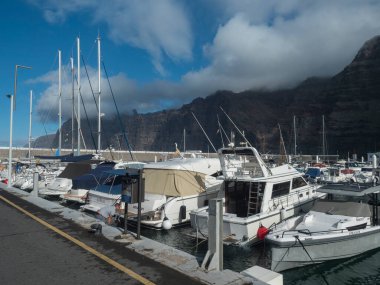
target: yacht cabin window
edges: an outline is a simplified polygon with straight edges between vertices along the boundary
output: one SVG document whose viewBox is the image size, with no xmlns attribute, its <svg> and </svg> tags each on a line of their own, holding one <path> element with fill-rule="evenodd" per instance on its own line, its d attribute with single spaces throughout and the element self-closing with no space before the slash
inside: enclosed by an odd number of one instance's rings
<svg viewBox="0 0 380 285">
<path fill-rule="evenodd" d="M 272 194 L 272 199 L 274 198 L 288 194 L 289 194 L 290 188 L 290 181 L 285 182 L 276 184 L 273 185 Z"/>
<path fill-rule="evenodd" d="M 302 178 L 304 177 L 295 177 L 297 178 L 293 178 L 292 185 L 292 189 L 294 189 L 302 187 L 307 185 L 307 182 Z"/>
</svg>

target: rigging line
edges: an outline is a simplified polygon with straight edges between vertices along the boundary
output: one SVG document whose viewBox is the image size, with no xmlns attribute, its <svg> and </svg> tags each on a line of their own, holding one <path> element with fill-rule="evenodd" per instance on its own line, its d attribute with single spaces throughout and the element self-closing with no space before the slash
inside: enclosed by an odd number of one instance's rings
<svg viewBox="0 0 380 285">
<path fill-rule="evenodd" d="M 50 116 L 50 112 L 52 111 L 52 106 L 54 105 L 51 105 L 48 112 L 45 113 L 45 117 L 42 121 L 42 124 L 45 131 L 45 134 L 48 135 L 46 128 L 46 125 L 45 124 L 47 120 Z M 50 147 L 50 148 L 53 153 L 53 142 L 52 140 Z M 56 104 L 59 98 L 57 97 L 55 102 Z"/>
<path fill-rule="evenodd" d="M 87 148 L 84 138 L 83 133 L 81 128 L 80 131 L 80 135 L 82 139 L 83 144 L 85 148 L 86 151 L 87 149 Z M 75 121 L 78 122 L 78 118 L 76 110 L 74 110 Z"/>
<path fill-rule="evenodd" d="M 113 100 L 117 113 L 118 119 L 120 126 L 121 129 L 123 133 L 124 138 L 126 142 L 132 160 L 135 160 L 134 156 L 133 156 L 131 147 L 128 140 L 121 120 L 120 115 L 116 102 L 112 88 L 110 82 L 107 71 L 103 60 L 102 63 L 108 83 Z"/>
<path fill-rule="evenodd" d="M 209 142 L 216 153 L 217 153 L 217 150 L 216 149 L 209 138 L 201 125 L 193 112 L 191 112 L 194 118 L 203 132 Z"/>
<path fill-rule="evenodd" d="M 235 128 L 244 139 L 249 146 L 252 147 L 253 147 L 250 142 L 249 142 L 245 136 L 236 125 L 224 110 L 220 105 L 220 108 L 229 120 L 233 125 Z"/>
<path fill-rule="evenodd" d="M 220 126 L 221 130 L 226 138 L 228 142 L 228 143 L 232 143 L 231 142 L 223 127 L 220 123 L 219 121 L 219 117 L 217 114 L 218 120 L 218 122 Z"/>
<path fill-rule="evenodd" d="M 94 147 L 97 153 L 97 150 L 98 152 L 97 148 L 93 134 L 91 127 L 91 124 L 90 124 L 87 112 L 84 102 L 83 98 L 84 97 L 80 94 L 77 95 L 80 96 L 80 97 L 85 114 L 87 123 L 89 128 L 89 130 Z M 75 77 L 77 83 L 78 85 L 78 80 L 76 76 Z M 84 136 L 83 139 L 84 141 Z"/>
<path fill-rule="evenodd" d="M 299 243 L 302 247 L 312 262 L 313 264 L 317 264 L 316 263 L 312 258 L 301 241 L 299 238 L 298 234 L 297 236 L 294 236 Z M 328 285 L 329 285 L 329 284 L 326 279 L 324 275 L 322 274 L 321 273 L 322 278 L 325 282 Z"/>
<path fill-rule="evenodd" d="M 222 145 L 223 149 L 225 147 L 224 143 L 223 136 L 221 129 L 221 125 L 220 123 L 218 113 L 217 116 L 218 130 L 220 133 Z"/>
<path fill-rule="evenodd" d="M 96 40 L 92 43 L 94 44 L 92 45 L 89 53 L 86 60 L 88 61 L 90 57 L 91 56 L 95 46 Z"/>
<path fill-rule="evenodd" d="M 95 103 L 96 109 L 98 112 L 99 110 L 98 105 L 96 100 L 95 97 L 93 89 L 89 76 L 86 65 L 86 63 L 85 63 L 83 55 L 81 56 L 82 58 L 82 62 L 83 62 L 86 73 L 88 80 L 92 95 Z"/>
</svg>

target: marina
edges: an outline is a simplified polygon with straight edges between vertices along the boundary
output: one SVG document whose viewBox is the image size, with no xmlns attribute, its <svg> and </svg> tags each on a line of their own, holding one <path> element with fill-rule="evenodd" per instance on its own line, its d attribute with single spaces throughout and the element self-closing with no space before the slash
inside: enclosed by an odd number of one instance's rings
<svg viewBox="0 0 380 285">
<path fill-rule="evenodd" d="M 380 29 L 378 1 L 316 1 L 301 3 L 292 0 L 274 1 L 88 1 L 23 0 L 5 2 L 0 17 L 4 33 L 0 63 L 0 110 L 0 277 L 3 284 L 162 284 L 249 285 L 380 284 L 380 96 Z"/>
<path fill-rule="evenodd" d="M 280 167 L 281 171 L 275 170 L 277 166 L 268 165 L 255 150 L 254 148 L 245 147 L 240 147 L 236 148 L 232 147 L 219 150 L 219 156 L 222 167 L 220 168 L 216 167 L 215 170 L 210 169 L 210 175 L 214 172 L 220 172 L 219 181 L 224 182 L 227 186 L 229 180 L 234 181 L 250 181 L 250 175 L 254 175 L 253 177 L 265 185 L 265 181 L 272 181 L 266 180 L 261 176 L 280 175 L 279 178 L 270 178 L 276 183 L 277 179 L 282 183 L 287 180 L 287 174 L 290 178 L 289 185 L 297 185 L 301 188 L 310 184 L 310 187 L 305 190 L 298 191 L 285 198 L 277 197 L 272 201 L 266 202 L 270 194 L 265 194 L 266 189 L 264 185 L 262 190 L 251 187 L 243 187 L 247 193 L 242 192 L 243 197 L 239 197 L 240 203 L 246 200 L 250 201 L 248 194 L 251 188 L 258 191 L 256 195 L 259 199 L 255 200 L 257 204 L 257 209 L 265 209 L 265 205 L 269 205 L 269 209 L 273 209 L 273 205 L 281 205 L 274 208 L 278 216 L 277 220 L 268 222 L 265 218 L 261 218 L 257 223 L 268 228 L 269 233 L 265 232 L 266 237 L 262 238 L 241 239 L 241 243 L 231 242 L 231 234 L 224 231 L 223 236 L 226 237 L 223 252 L 223 269 L 237 272 L 241 272 L 255 266 L 260 266 L 260 268 L 265 268 L 269 270 L 280 271 L 283 275 L 284 284 L 298 284 L 303 277 L 299 280 L 294 272 L 299 272 L 297 268 L 283 267 L 276 264 L 271 258 L 275 258 L 272 249 L 273 247 L 269 241 L 270 236 L 277 236 L 282 226 L 281 220 L 288 226 L 295 220 L 298 225 L 299 221 L 303 216 L 307 217 L 309 209 L 301 205 L 302 210 L 300 213 L 296 212 L 291 212 L 294 213 L 289 215 L 292 201 L 296 201 L 292 197 L 296 194 L 298 203 L 303 201 L 302 197 L 311 197 L 311 202 L 312 210 L 323 202 L 329 194 L 340 192 L 337 190 L 330 190 L 332 193 L 323 190 L 327 187 L 339 187 L 340 183 L 334 183 L 325 177 L 317 181 L 309 182 L 305 181 L 311 177 L 295 170 L 285 164 Z M 67 200 L 67 194 L 63 194 L 60 190 L 58 195 L 53 192 L 47 192 L 49 188 L 61 189 L 61 185 L 53 186 L 58 183 L 53 179 L 48 183 L 42 183 L 32 184 L 34 187 L 31 192 L 32 193 L 37 191 L 39 196 L 60 207 L 66 207 L 71 210 L 81 213 L 87 209 L 82 206 L 91 205 L 89 198 L 92 190 L 102 186 L 106 181 L 110 181 L 111 185 L 116 185 L 114 181 L 109 179 L 113 171 L 120 173 L 121 177 L 128 174 L 128 163 L 122 163 L 100 162 L 94 159 L 94 163 L 84 164 L 82 162 L 68 163 L 64 163 L 68 166 L 61 166 L 61 173 L 79 173 L 79 176 L 73 176 L 68 179 L 69 187 L 69 193 L 76 190 L 71 188 L 73 184 L 75 189 L 86 188 L 85 184 L 89 183 L 88 191 L 85 199 L 79 202 Z M 141 236 L 155 241 L 164 245 L 169 246 L 194 257 L 199 269 L 208 250 L 208 240 L 206 235 L 207 231 L 207 223 L 203 226 L 202 230 L 197 229 L 194 225 L 190 226 L 190 218 L 187 223 L 183 223 L 180 227 L 171 225 L 160 230 L 155 229 L 144 223 L 144 213 L 141 222 L 142 227 L 140 231 Z M 133 208 L 133 200 L 123 200 L 122 196 L 122 192 L 125 186 L 120 185 L 119 190 L 113 190 L 114 199 L 111 202 L 96 206 L 96 208 L 87 208 L 92 210 L 86 214 L 94 219 L 98 219 L 106 221 L 105 217 L 100 217 L 102 207 L 112 206 L 119 201 L 129 201 L 131 207 L 129 209 Z M 365 262 L 367 259 L 376 258 L 378 245 L 372 243 L 371 247 L 367 247 L 350 255 L 356 255 L 351 260 L 353 267 L 360 266 L 361 262 Z M 304 254 L 302 247 L 299 247 L 302 255 L 304 255 L 308 271 L 314 272 L 309 277 L 311 283 L 304 284 L 313 284 L 315 278 L 321 274 L 317 269 L 324 268 L 324 263 L 318 264 L 320 261 L 316 257 L 310 261 L 308 254 Z M 124 232 L 124 204 L 121 210 L 116 209 L 112 211 L 113 221 L 113 226 L 120 232 Z M 132 212 L 128 211 L 129 219 L 128 226 L 128 230 L 132 232 L 136 232 L 136 225 L 138 212 Z M 141 205 L 144 205 L 151 200 L 156 196 L 149 197 L 150 189 L 146 186 L 153 187 L 159 183 L 150 182 L 144 186 L 145 200 Z M 216 191 L 216 195 L 207 199 L 208 200 L 218 197 L 224 198 L 228 201 L 225 190 L 226 185 Z M 168 162 L 157 162 L 158 169 L 166 169 L 158 165 L 170 165 L 177 160 L 185 159 L 183 158 L 177 158 L 173 160 L 169 158 Z M 372 177 L 378 177 L 379 170 L 373 167 L 377 164 L 376 157 L 373 157 L 372 166 Z M 256 214 L 249 210 L 251 207 L 247 204 L 244 216 L 240 215 L 243 220 L 248 221 L 249 215 Z M 156 163 L 152 163 L 139 164 L 133 163 L 132 167 L 139 167 L 141 172 L 143 172 L 144 167 L 148 166 L 150 170 L 152 165 Z M 335 273 L 328 274 L 324 272 L 324 278 L 331 279 L 337 278 Z M 313 252 L 309 249 L 307 241 L 300 243 L 306 247 L 306 251 L 314 257 Z M 25 193 L 29 193 L 30 190 L 22 188 L 20 183 L 14 185 Z M 337 257 L 344 263 L 347 258 L 347 253 Z M 374 214 L 368 214 L 367 222 L 369 226 L 370 220 L 373 220 Z M 350 224 L 354 231 L 362 231 L 362 228 L 357 228 L 355 224 Z M 39 173 L 37 168 L 31 168 L 28 173 Z M 19 176 L 24 176 L 29 177 L 32 175 L 20 171 Z M 352 182 L 351 188 L 360 187 L 357 182 Z M 185 189 L 193 186 L 181 183 L 176 186 L 181 185 Z M 326 175 L 330 175 L 329 166 L 326 164 Z M 190 216 L 198 211 L 197 209 L 193 210 L 189 209 Z M 80 173 L 74 169 L 79 167 L 85 171 Z M 335 260 L 330 260 L 325 263 L 337 264 Z M 362 195 L 367 196 L 370 192 L 364 190 Z M 253 232 L 260 232 L 258 224 Z M 362 204 L 355 204 L 346 207 L 349 209 L 356 205 L 360 206 Z M 374 179 L 369 186 L 376 185 L 376 180 Z M 223 213 L 223 219 L 229 219 L 227 214 Z M 206 213 L 205 208 L 199 207 L 200 211 Z M 323 245 L 323 249 L 317 250 L 317 252 L 324 252 L 325 245 Z M 231 208 L 226 201 L 226 211 Z M 363 170 L 368 171 L 368 164 L 366 164 Z M 52 164 L 50 166 L 53 170 L 58 168 Z M 332 164 L 331 169 L 337 168 L 336 164 Z M 89 175 L 85 173 L 89 171 L 96 171 Z M 191 170 L 188 166 L 183 168 L 187 171 Z M 328 219 L 322 218 L 322 221 L 328 223 Z M 280 256 L 277 261 L 283 261 L 286 263 Z M 48 161 L 39 161 L 40 164 L 46 163 Z M 344 206 L 339 213 L 345 215 L 343 212 Z M 198 158 L 201 160 L 207 161 L 207 158 Z M 17 174 L 14 179 L 15 182 L 18 181 Z M 320 208 L 327 209 L 326 206 L 318 206 Z M 181 216 L 181 212 L 177 212 L 176 216 Z M 227 154 L 229 160 L 224 160 Z M 244 206 L 239 206 L 241 212 Z M 161 173 L 160 175 L 165 178 L 165 174 Z M 360 172 L 357 168 L 356 175 Z M 133 190 L 127 195 L 132 195 Z M 372 192 L 376 192 L 376 186 Z M 331 214 L 326 218 L 332 218 Z M 358 224 L 363 225 L 362 220 Z M 363 209 L 358 212 L 365 212 Z M 355 284 L 348 281 L 348 284 Z M 112 170 L 117 165 L 116 170 Z M 198 168 L 193 168 L 196 172 Z M 248 195 L 245 199 L 243 195 Z M 160 206 L 155 207 L 159 210 Z M 362 278 L 360 275 L 356 278 Z M 138 208 L 136 203 L 135 209 Z M 307 233 L 306 240 L 309 236 Z M 194 158 L 190 158 L 190 162 Z M 290 171 L 288 175 L 286 171 Z M 163 179 L 159 177 L 155 179 Z M 354 262 L 358 259 L 358 263 Z M 288 210 L 288 215 L 285 214 Z M 143 206 L 142 209 L 147 208 Z M 202 224 L 198 222 L 197 225 Z M 293 240 L 292 245 L 293 247 L 294 241 Z M 285 268 L 289 270 L 284 271 Z M 233 236 L 237 236 L 235 233 Z M 280 253 L 276 254 L 281 255 Z"/>
</svg>

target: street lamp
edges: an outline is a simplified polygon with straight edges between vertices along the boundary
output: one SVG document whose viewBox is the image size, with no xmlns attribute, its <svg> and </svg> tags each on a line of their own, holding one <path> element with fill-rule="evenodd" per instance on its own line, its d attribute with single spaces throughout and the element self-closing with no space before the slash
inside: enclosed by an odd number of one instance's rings
<svg viewBox="0 0 380 285">
<path fill-rule="evenodd" d="M 29 66 L 19 65 L 15 65 L 15 70 L 14 87 L 14 96 L 15 100 L 14 105 L 14 109 L 16 106 L 17 90 L 17 74 L 18 68 L 23 69 L 31 69 L 33 68 Z"/>
<path fill-rule="evenodd" d="M 15 102 L 17 91 L 17 74 L 18 68 L 25 69 L 32 69 L 32 67 L 20 65 L 15 65 L 15 69 L 14 90 L 14 95 L 8 94 L 7 97 L 10 98 L 11 102 L 10 119 L 10 133 L 9 148 L 8 169 L 8 187 L 11 187 L 12 177 L 12 146 L 13 126 L 13 109 L 14 111 L 16 105 Z"/>
<path fill-rule="evenodd" d="M 9 138 L 10 136 L 9 143 L 9 149 L 8 168 L 8 187 L 11 187 L 12 177 L 12 139 L 13 131 L 12 133 L 13 127 L 13 114 L 14 102 L 14 98 L 13 94 L 8 94 L 6 95 L 10 100 L 10 133 Z"/>
</svg>

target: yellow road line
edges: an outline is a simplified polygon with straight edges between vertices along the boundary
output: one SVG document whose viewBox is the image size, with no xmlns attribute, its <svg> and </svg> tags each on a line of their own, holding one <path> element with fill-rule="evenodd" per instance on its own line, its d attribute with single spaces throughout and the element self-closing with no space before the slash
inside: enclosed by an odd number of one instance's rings
<svg viewBox="0 0 380 285">
<path fill-rule="evenodd" d="M 135 279 L 143 284 L 150 285 L 155 285 L 155 284 L 142 276 L 129 269 L 99 252 L 82 242 L 50 224 L 30 213 L 12 202 L 4 197 L 0 195 L 0 199 L 1 199 L 7 203 L 25 214 L 36 221 L 55 232 L 76 244 L 91 253 L 123 272 Z"/>
</svg>

